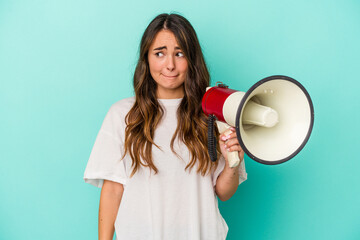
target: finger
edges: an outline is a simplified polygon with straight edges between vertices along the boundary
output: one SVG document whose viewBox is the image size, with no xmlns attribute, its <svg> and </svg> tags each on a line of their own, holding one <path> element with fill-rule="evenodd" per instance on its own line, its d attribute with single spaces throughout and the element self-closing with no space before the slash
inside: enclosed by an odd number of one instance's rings
<svg viewBox="0 0 360 240">
<path fill-rule="evenodd" d="M 220 139 L 223 141 L 225 141 L 232 138 L 236 138 L 237 136 L 235 131 L 231 129 L 229 129 L 227 130 L 220 135 Z"/>
<path fill-rule="evenodd" d="M 225 141 L 231 138 L 232 131 L 227 131 L 223 132 L 220 136 L 220 140 Z"/>
<path fill-rule="evenodd" d="M 237 138 L 233 138 L 228 140 L 225 142 L 226 147 L 230 147 L 234 145 L 239 145 L 239 142 Z"/>
<path fill-rule="evenodd" d="M 220 140 L 219 141 L 219 145 L 221 150 L 222 148 L 225 149 L 225 142 Z"/>
<path fill-rule="evenodd" d="M 226 151 L 232 152 L 233 151 L 243 152 L 243 150 L 240 145 L 232 145 L 234 146 L 226 147 L 225 146 Z"/>
<path fill-rule="evenodd" d="M 236 132 L 232 132 L 229 136 L 228 139 L 237 138 L 237 136 Z"/>
</svg>

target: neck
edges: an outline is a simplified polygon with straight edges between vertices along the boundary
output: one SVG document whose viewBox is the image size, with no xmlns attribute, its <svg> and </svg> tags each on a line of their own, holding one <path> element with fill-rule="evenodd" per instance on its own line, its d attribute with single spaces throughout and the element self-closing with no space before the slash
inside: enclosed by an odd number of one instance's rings
<svg viewBox="0 0 360 240">
<path fill-rule="evenodd" d="M 172 90 L 164 91 L 157 91 L 157 93 L 156 95 L 158 99 L 177 99 L 182 98 L 184 97 L 184 93 L 183 89 L 178 89 L 171 91 Z"/>
</svg>

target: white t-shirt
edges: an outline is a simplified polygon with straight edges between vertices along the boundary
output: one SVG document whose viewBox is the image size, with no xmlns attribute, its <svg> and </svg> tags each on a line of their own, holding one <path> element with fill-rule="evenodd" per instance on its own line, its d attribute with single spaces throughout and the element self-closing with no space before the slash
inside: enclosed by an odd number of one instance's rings
<svg viewBox="0 0 360 240">
<path fill-rule="evenodd" d="M 203 176 L 196 172 L 197 164 L 189 171 L 184 169 L 191 158 L 185 143 L 175 141 L 174 147 L 176 152 L 180 155 L 182 159 L 178 158 L 171 150 L 170 143 L 177 126 L 177 118 L 176 111 L 182 99 L 158 99 L 164 110 L 164 115 L 154 135 L 154 142 L 163 150 L 159 150 L 155 145 L 152 149 L 154 165 L 158 168 L 158 173 L 150 172 L 149 168 L 143 167 L 130 179 L 132 159 L 127 155 L 122 161 L 121 157 L 124 150 L 125 116 L 133 105 L 135 99 L 134 97 L 121 100 L 112 105 L 105 118 L 95 142 L 84 175 L 84 181 L 101 188 L 104 179 L 124 184 L 124 191 L 115 222 L 115 228 L 117 239 L 126 240 L 178 240 L 196 240 L 200 239 L 209 240 L 218 240 L 225 239 L 228 231 L 228 227 L 221 215 L 218 208 L 218 202 L 214 189 L 217 178 L 225 166 L 225 160 L 221 157 L 217 169 L 210 174 Z M 241 162 L 240 173 L 240 183 L 247 179 L 245 168 L 244 161 Z"/>
</svg>

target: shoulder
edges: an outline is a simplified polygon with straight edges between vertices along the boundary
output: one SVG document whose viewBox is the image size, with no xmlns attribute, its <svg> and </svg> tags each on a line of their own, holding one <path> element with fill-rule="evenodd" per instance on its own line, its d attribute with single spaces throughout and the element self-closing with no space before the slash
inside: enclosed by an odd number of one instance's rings
<svg viewBox="0 0 360 240">
<path fill-rule="evenodd" d="M 135 101 L 135 97 L 129 97 L 131 98 L 126 98 L 118 101 L 111 105 L 111 106 L 107 113 L 103 122 L 101 130 L 108 133 L 115 133 L 120 136 L 121 136 L 122 132 L 126 125 L 125 120 L 125 118 L 127 114 L 133 105 Z"/>
<path fill-rule="evenodd" d="M 120 114 L 124 114 L 126 115 L 130 110 L 134 104 L 135 102 L 135 97 L 130 97 L 118 101 L 112 104 L 109 110 L 109 112 Z"/>
<path fill-rule="evenodd" d="M 126 98 L 118 101 L 112 104 L 107 113 L 105 119 L 111 122 L 115 122 L 118 124 L 120 124 L 124 122 L 125 121 L 125 117 L 132 107 L 135 101 L 135 97 L 129 97 L 131 98 Z"/>
</svg>

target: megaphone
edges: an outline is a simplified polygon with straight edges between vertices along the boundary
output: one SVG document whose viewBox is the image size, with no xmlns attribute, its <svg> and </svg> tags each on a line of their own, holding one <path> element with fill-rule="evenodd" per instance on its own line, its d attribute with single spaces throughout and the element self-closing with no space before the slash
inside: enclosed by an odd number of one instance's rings
<svg viewBox="0 0 360 240">
<path fill-rule="evenodd" d="M 296 80 L 287 76 L 277 75 L 265 78 L 254 84 L 248 91 L 244 92 L 236 91 L 221 83 L 214 87 L 209 87 L 204 95 L 202 99 L 202 108 L 204 112 L 210 119 L 215 118 L 220 133 L 228 131 L 230 127 L 235 127 L 239 144 L 248 156 L 259 163 L 271 165 L 278 164 L 288 161 L 300 152 L 308 141 L 313 127 L 314 119 L 314 109 L 310 96 L 304 87 Z M 240 162 L 238 152 L 228 152 L 229 167 L 236 167 Z M 209 134 L 209 151 L 210 157 L 213 161 L 217 159 L 216 152 L 211 145 L 215 144 L 214 137 Z M 214 123 L 208 123 L 210 127 Z"/>
</svg>

